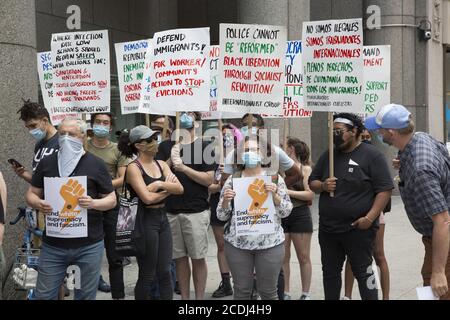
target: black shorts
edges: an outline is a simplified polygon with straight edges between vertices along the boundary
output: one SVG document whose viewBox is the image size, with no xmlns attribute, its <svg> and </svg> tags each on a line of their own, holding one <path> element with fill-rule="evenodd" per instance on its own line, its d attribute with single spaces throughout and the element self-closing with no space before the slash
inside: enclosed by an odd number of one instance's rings
<svg viewBox="0 0 450 320">
<path fill-rule="evenodd" d="M 291 213 L 288 217 L 282 219 L 282 226 L 285 233 L 313 233 L 313 225 L 311 212 L 308 206 L 301 206 L 299 207 L 294 207 Z"/>
<path fill-rule="evenodd" d="M 217 208 L 220 198 L 220 192 L 213 194 L 210 197 L 209 204 L 210 202 L 210 212 L 211 210 L 210 225 L 212 226 L 216 226 L 223 227 L 226 223 L 226 221 L 222 221 L 217 218 Z"/>
</svg>

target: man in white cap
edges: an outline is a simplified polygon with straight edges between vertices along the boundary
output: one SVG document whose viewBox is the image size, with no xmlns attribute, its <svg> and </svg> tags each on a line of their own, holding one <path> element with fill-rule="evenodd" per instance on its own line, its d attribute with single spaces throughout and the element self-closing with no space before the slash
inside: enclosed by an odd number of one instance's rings
<svg viewBox="0 0 450 320">
<path fill-rule="evenodd" d="M 425 256 L 422 271 L 424 286 L 431 286 L 435 296 L 445 300 L 449 300 L 450 272 L 449 248 L 450 234 L 449 229 L 450 219 L 449 215 L 450 195 L 450 157 L 445 145 L 438 141 L 428 134 L 420 132 L 414 133 L 414 123 L 411 119 L 411 114 L 403 105 L 390 104 L 383 107 L 376 116 L 367 118 L 365 124 L 366 128 L 370 130 L 377 130 L 384 142 L 399 149 L 399 188 L 408 218 L 416 231 L 422 234 L 425 248 Z"/>
</svg>

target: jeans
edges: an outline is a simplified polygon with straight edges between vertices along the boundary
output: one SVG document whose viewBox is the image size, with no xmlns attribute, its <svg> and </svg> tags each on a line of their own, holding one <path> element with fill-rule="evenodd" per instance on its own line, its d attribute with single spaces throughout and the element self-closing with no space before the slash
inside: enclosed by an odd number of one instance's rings
<svg viewBox="0 0 450 320">
<path fill-rule="evenodd" d="M 248 250 L 236 248 L 225 240 L 225 255 L 232 274 L 234 287 L 234 300 L 250 300 L 254 282 L 254 271 L 256 276 L 257 290 L 262 300 L 278 300 L 277 287 L 280 272 L 283 262 L 285 252 L 284 243 L 271 248 L 259 250 Z"/>
<path fill-rule="evenodd" d="M 0 245 L 0 301 L 2 298 L 2 293 L 4 277 L 6 276 L 6 261 L 3 250 L 2 245 Z"/>
<path fill-rule="evenodd" d="M 161 297 L 159 288 L 159 284 L 156 278 L 152 287 L 151 291 L 151 295 L 152 299 L 159 300 Z M 172 282 L 172 288 L 174 291 L 176 284 L 177 279 L 176 276 L 176 267 L 175 260 L 172 260 L 170 265 L 170 269 Z"/>
<path fill-rule="evenodd" d="M 80 288 L 75 290 L 75 300 L 95 300 L 98 286 L 98 280 L 100 275 L 104 246 L 103 240 L 94 244 L 74 249 L 61 248 L 47 245 L 43 242 L 39 259 L 38 276 L 34 298 L 38 300 L 54 300 L 58 299 L 58 292 L 64 281 L 68 267 L 74 265 L 79 267 L 80 271 Z"/>
<path fill-rule="evenodd" d="M 164 208 L 161 209 L 146 209 L 144 216 L 144 224 L 146 244 L 146 254 L 143 256 L 138 256 L 137 259 L 139 270 L 138 280 L 135 287 L 135 300 L 147 300 L 151 299 L 152 288 L 157 280 L 158 281 L 161 300 L 173 300 L 173 293 L 170 267 L 172 259 L 172 236 L 166 212 Z"/>
<path fill-rule="evenodd" d="M 112 299 L 123 299 L 125 296 L 124 285 L 123 266 L 122 262 L 124 258 L 116 252 L 115 247 L 116 228 L 117 224 L 118 212 L 118 207 L 104 213 L 103 218 L 103 223 L 104 231 L 105 235 L 104 240 L 106 252 L 109 268 L 109 280 L 110 280 Z"/>
<path fill-rule="evenodd" d="M 321 256 L 323 275 L 323 282 L 325 294 L 325 300 L 339 300 L 342 284 L 341 274 L 345 257 L 348 256 L 352 271 L 357 280 L 361 297 L 364 300 L 378 300 L 378 292 L 372 265 L 373 247 L 376 234 L 377 228 L 372 227 L 366 230 L 355 229 L 344 233 L 328 233 L 324 232 L 319 229 L 319 242 L 321 249 Z"/>
</svg>

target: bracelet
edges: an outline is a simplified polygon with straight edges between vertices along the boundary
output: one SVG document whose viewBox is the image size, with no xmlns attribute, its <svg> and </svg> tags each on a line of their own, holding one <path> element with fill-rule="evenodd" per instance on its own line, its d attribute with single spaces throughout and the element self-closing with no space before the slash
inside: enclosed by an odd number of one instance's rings
<svg viewBox="0 0 450 320">
<path fill-rule="evenodd" d="M 371 223 L 375 222 L 368 217 L 369 216 L 364 216 L 364 218 L 365 218 L 371 222 Z"/>
</svg>

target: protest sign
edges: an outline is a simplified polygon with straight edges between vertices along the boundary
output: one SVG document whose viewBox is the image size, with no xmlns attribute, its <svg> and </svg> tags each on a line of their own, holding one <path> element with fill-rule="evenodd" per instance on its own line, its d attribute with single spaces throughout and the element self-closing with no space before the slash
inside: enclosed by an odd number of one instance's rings
<svg viewBox="0 0 450 320">
<path fill-rule="evenodd" d="M 265 190 L 265 183 L 271 183 L 271 176 L 261 176 L 259 177 L 233 178 L 233 189 L 236 193 L 236 197 L 234 199 L 234 206 L 236 218 L 236 236 L 251 235 L 270 234 L 275 232 L 275 223 L 274 219 L 275 211 L 272 194 Z"/>
<path fill-rule="evenodd" d="M 150 40 L 141 40 L 137 41 L 121 43 L 116 43 L 115 47 L 118 75 L 122 114 L 129 114 L 141 112 L 143 110 L 139 110 L 140 99 L 142 90 L 142 86 L 144 83 L 144 73 L 146 66 L 146 56 L 149 52 L 148 49 Z"/>
<path fill-rule="evenodd" d="M 283 111 L 285 54 L 286 50 L 287 32 L 285 27 L 277 26 L 249 25 L 241 24 L 220 24 L 220 48 L 221 56 L 219 66 L 219 82 L 220 86 L 218 94 L 218 111 L 281 115 Z"/>
<path fill-rule="evenodd" d="M 362 19 L 349 19 L 347 20 L 334 20 L 307 22 L 303 22 L 302 54 L 304 85 L 305 89 L 304 93 L 305 109 L 313 111 L 346 112 L 363 113 L 363 28 Z"/>
<path fill-rule="evenodd" d="M 391 103 L 390 100 L 390 45 L 383 45 L 381 46 L 364 46 L 363 52 L 364 60 L 364 105 L 365 109 L 364 113 L 367 115 L 374 115 L 384 106 Z"/>
<path fill-rule="evenodd" d="M 206 112 L 201 112 L 202 120 L 228 119 L 240 118 L 246 113 L 221 112 L 217 110 L 218 84 L 218 78 L 219 74 L 218 71 L 218 67 L 220 55 L 220 46 L 216 45 L 210 47 L 210 77 L 211 81 L 210 88 L 210 110 Z"/>
<path fill-rule="evenodd" d="M 46 235 L 58 238 L 80 238 L 88 236 L 88 214 L 86 209 L 79 207 L 78 198 L 82 196 L 86 196 L 87 188 L 87 176 L 79 177 L 51 178 L 44 178 L 45 200 L 50 203 L 53 209 L 51 214 L 46 215 Z"/>
<path fill-rule="evenodd" d="M 110 112 L 110 65 L 108 31 L 104 30 L 102 31 L 74 32 L 68 33 L 52 34 L 51 51 L 53 70 L 53 88 L 54 92 L 53 101 L 53 106 L 56 113 L 85 113 Z"/>
<path fill-rule="evenodd" d="M 176 111 L 209 111 L 210 101 L 209 42 L 210 44 L 209 28 L 198 28 L 194 29 L 176 29 L 156 33 L 150 44 L 151 53 L 146 59 L 150 58 L 150 67 L 143 78 L 150 79 L 150 85 L 147 85 L 141 97 L 140 105 L 154 114 L 170 114 Z"/>
<path fill-rule="evenodd" d="M 288 41 L 287 43 L 285 67 L 285 80 L 283 114 L 281 115 L 261 115 L 266 118 L 307 118 L 312 117 L 312 111 L 306 110 L 303 108 L 304 104 L 303 97 L 303 81 L 302 58 L 302 49 L 300 40 Z"/>
<path fill-rule="evenodd" d="M 44 104 L 49 113 L 51 123 L 56 126 L 60 124 L 63 119 L 68 116 L 75 118 L 78 114 L 59 114 L 54 110 L 53 105 L 53 72 L 51 56 L 51 52 L 50 51 L 44 52 L 37 53 L 37 57 L 38 75 L 40 83 L 41 91 Z"/>
</svg>

